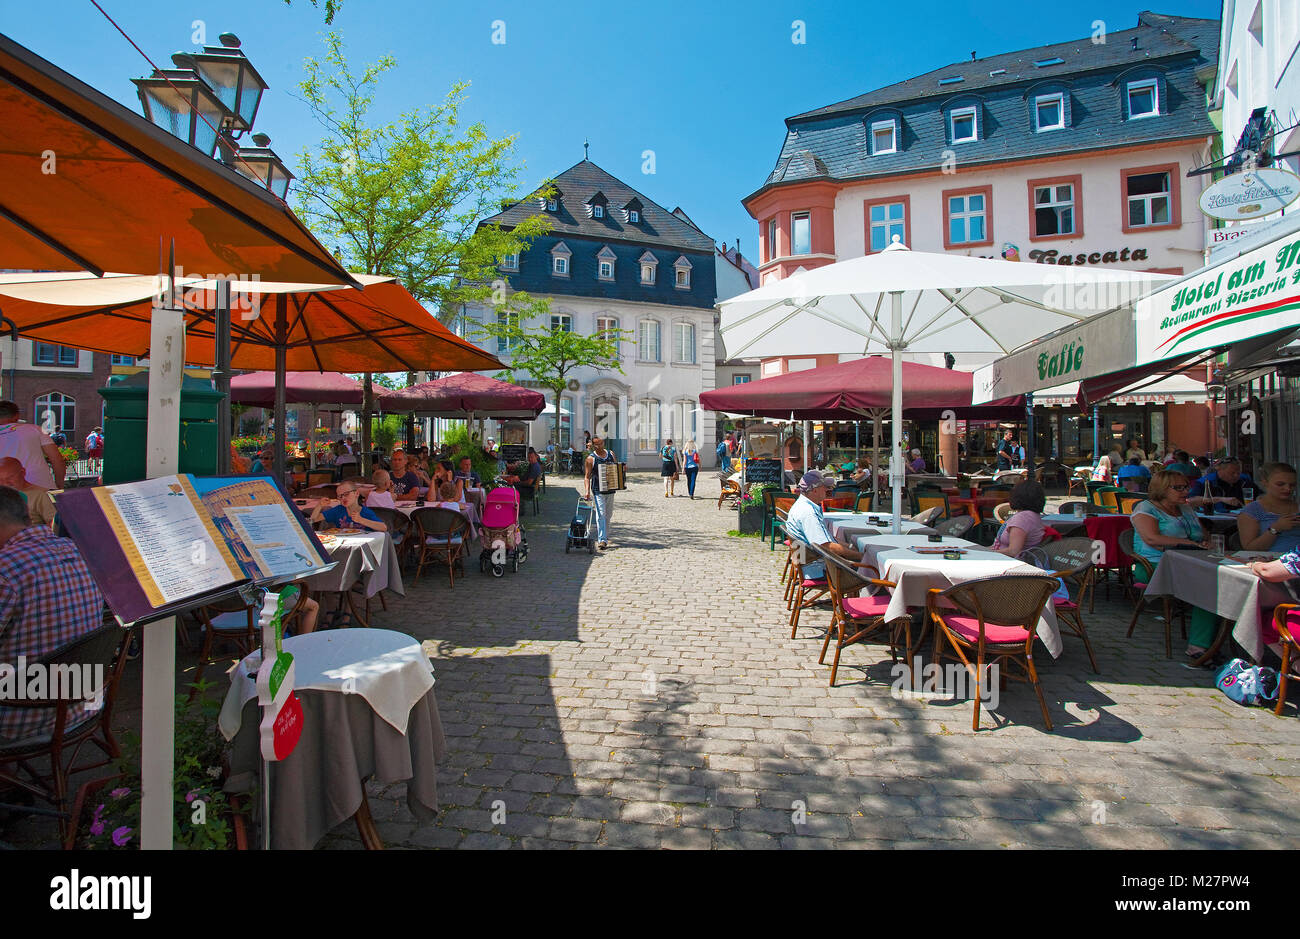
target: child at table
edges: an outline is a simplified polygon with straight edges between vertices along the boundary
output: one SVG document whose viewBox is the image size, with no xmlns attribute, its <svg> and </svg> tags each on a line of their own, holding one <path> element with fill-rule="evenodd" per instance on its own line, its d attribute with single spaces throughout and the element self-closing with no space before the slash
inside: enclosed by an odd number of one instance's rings
<svg viewBox="0 0 1300 939">
<path fill-rule="evenodd" d="M 366 499 L 366 508 L 396 508 L 392 492 L 392 482 L 390 473 L 383 469 L 376 469 L 373 474 L 372 481 L 375 487 Z"/>
<path fill-rule="evenodd" d="M 360 506 L 358 490 L 354 483 L 344 482 L 339 484 L 336 491 L 337 499 L 325 500 L 318 504 L 309 520 L 313 523 L 324 522 L 332 527 L 344 530 L 359 529 L 375 531 L 387 531 L 387 526 L 371 509 Z"/>
</svg>

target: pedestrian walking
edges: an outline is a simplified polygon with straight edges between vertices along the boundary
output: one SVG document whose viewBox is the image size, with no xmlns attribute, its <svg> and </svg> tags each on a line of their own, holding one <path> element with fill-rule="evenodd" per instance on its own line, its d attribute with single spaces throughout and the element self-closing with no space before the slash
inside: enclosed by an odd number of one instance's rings
<svg viewBox="0 0 1300 939">
<path fill-rule="evenodd" d="M 728 440 L 724 439 L 719 442 L 716 451 L 720 469 L 723 473 L 730 474 L 732 471 L 731 454 Z"/>
<path fill-rule="evenodd" d="M 689 496 L 691 500 L 695 500 L 695 486 L 700 464 L 700 455 L 694 440 L 689 440 L 682 454 L 682 464 L 686 477 Z"/>
<path fill-rule="evenodd" d="M 677 450 L 674 446 L 671 437 L 660 450 L 661 462 L 661 476 L 664 481 L 664 497 L 675 496 L 675 483 L 679 475 Z"/>
<path fill-rule="evenodd" d="M 596 515 L 598 549 L 603 550 L 608 547 L 609 522 L 612 517 L 614 493 L 593 492 L 593 477 L 597 476 L 596 464 L 611 464 L 618 461 L 612 452 L 605 449 L 603 438 L 597 436 L 591 440 L 592 452 L 585 458 L 585 498 L 594 500 Z"/>
</svg>

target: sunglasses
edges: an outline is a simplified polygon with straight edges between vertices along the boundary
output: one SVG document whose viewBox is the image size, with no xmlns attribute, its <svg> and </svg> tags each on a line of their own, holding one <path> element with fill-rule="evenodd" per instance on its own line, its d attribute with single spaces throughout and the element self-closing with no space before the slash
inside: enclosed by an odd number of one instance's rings
<svg viewBox="0 0 1300 939">
<path fill-rule="evenodd" d="M 1170 487 L 1172 490 L 1181 492 L 1189 489 L 1189 485 L 1174 485 Z"/>
</svg>

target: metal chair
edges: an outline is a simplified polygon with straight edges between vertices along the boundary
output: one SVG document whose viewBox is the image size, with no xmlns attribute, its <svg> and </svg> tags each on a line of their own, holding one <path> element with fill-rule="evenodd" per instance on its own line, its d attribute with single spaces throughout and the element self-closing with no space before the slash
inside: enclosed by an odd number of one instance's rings
<svg viewBox="0 0 1300 939">
<path fill-rule="evenodd" d="M 454 587 L 454 568 L 459 561 L 463 570 L 463 559 L 466 551 L 465 540 L 469 524 L 468 519 L 456 511 L 441 507 L 423 507 L 415 510 L 410 518 L 416 529 L 418 545 L 417 566 L 415 579 L 417 583 L 426 562 L 430 560 L 444 560 L 447 565 L 450 586 Z"/>
<path fill-rule="evenodd" d="M 971 516 L 964 515 L 950 518 L 938 522 L 934 527 L 937 533 L 944 536 L 962 537 L 976 524 Z"/>
<path fill-rule="evenodd" d="M 1127 585 L 1132 592 L 1135 600 L 1135 606 L 1125 638 L 1131 638 L 1139 617 L 1146 605 L 1146 592 L 1147 585 L 1154 574 L 1154 567 L 1149 560 L 1136 552 L 1134 544 L 1134 531 L 1130 529 L 1120 533 L 1118 540 L 1121 550 L 1130 556 L 1133 562 L 1144 571 L 1146 581 L 1139 581 L 1130 577 Z M 1172 658 L 1172 616 L 1165 616 L 1164 629 L 1165 634 L 1166 658 Z M 1180 620 L 1184 637 L 1186 632 L 1186 618 L 1185 609 L 1180 606 Z"/>
<path fill-rule="evenodd" d="M 888 628 L 891 661 L 896 662 L 900 652 L 899 635 L 905 628 L 910 645 L 910 618 L 901 618 L 891 623 L 884 619 L 890 600 L 889 594 L 879 593 L 864 597 L 860 596 L 862 589 L 873 585 L 887 590 L 895 588 L 896 584 L 882 579 L 864 576 L 860 571 L 817 546 L 809 547 L 825 563 L 827 584 L 832 600 L 832 622 L 825 636 L 819 658 L 819 664 L 825 664 L 825 658 L 832 635 L 836 636 L 836 647 L 831 669 L 829 685 L 834 687 L 842 650 L 849 645 L 864 641 Z"/>
<path fill-rule="evenodd" d="M 873 490 L 861 490 L 855 499 L 853 507 L 855 512 L 866 511 L 870 510 L 874 495 Z"/>
<path fill-rule="evenodd" d="M 76 821 L 69 808 L 69 780 L 76 774 L 106 766 L 122 755 L 112 730 L 113 709 L 131 635 L 106 613 L 104 625 L 27 665 L 38 664 L 50 675 L 77 676 L 76 686 L 70 678 L 49 683 L 42 694 L 5 700 L 5 708 L 38 709 L 51 715 L 53 728 L 15 741 L 0 742 L 0 785 L 17 788 L 52 805 L 59 820 L 60 834 L 65 849 L 72 849 L 76 834 Z M 89 742 L 101 751 L 104 758 L 77 764 L 82 749 Z M 70 709 L 84 701 L 103 701 L 100 709 L 70 716 Z M 89 687 L 79 680 L 82 675 L 91 675 Z M 24 806 L 5 806 L 21 812 Z M 48 770 L 43 771 L 43 765 L 48 759 Z M 95 683 L 101 675 L 104 683 Z"/>
<path fill-rule="evenodd" d="M 914 516 L 930 508 L 937 507 L 941 510 L 941 517 L 946 518 L 951 517 L 951 507 L 948 500 L 948 496 L 940 489 L 918 486 L 913 489 L 911 496 L 912 511 Z"/>
<path fill-rule="evenodd" d="M 1057 578 L 1045 575 L 1009 575 L 967 581 L 944 590 L 930 588 L 926 601 L 926 615 L 935 628 L 934 663 L 941 664 L 945 657 L 945 648 L 971 672 L 976 682 L 972 729 L 977 731 L 986 666 L 999 665 L 998 679 L 1012 678 L 1030 683 L 1035 690 L 1047 731 L 1053 729 L 1033 659 L 1037 623 L 1044 607 L 1057 587 Z M 1022 669 L 1023 676 L 1010 671 L 1010 667 Z"/>
</svg>

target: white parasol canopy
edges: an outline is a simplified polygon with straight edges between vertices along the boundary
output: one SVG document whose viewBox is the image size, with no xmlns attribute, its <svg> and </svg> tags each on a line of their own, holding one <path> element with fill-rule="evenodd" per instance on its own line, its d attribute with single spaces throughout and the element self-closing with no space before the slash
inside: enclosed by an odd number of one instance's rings
<svg viewBox="0 0 1300 939">
<path fill-rule="evenodd" d="M 902 410 L 901 362 L 903 353 L 929 352 L 1002 356 L 1055 330 L 1110 309 L 1128 305 L 1171 278 L 1167 275 L 1100 268 L 1077 268 L 911 251 L 897 241 L 882 252 L 803 272 L 719 303 L 722 339 L 732 358 L 829 353 L 890 353 L 893 360 L 893 412 Z M 894 533 L 901 531 L 903 463 L 891 460 Z M 900 453 L 901 422 L 892 421 L 892 455 Z"/>
</svg>

